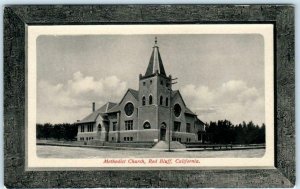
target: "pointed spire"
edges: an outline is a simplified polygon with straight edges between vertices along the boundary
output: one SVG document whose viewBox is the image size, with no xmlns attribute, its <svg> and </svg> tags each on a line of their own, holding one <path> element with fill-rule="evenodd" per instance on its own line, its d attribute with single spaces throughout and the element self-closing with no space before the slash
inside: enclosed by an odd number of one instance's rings
<svg viewBox="0 0 300 189">
<path fill-rule="evenodd" d="M 166 76 L 166 75 L 163 64 L 159 51 L 159 47 L 157 45 L 157 37 L 155 37 L 155 44 L 153 48 L 153 49 L 148 66 L 148 67 L 146 71 L 145 76 L 148 76 L 156 73 L 156 72 L 158 73 Z"/>
</svg>

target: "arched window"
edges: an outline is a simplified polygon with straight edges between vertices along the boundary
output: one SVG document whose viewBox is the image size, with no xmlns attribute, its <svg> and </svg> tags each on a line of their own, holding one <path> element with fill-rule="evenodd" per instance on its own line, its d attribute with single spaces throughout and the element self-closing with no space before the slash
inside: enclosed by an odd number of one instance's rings
<svg viewBox="0 0 300 189">
<path fill-rule="evenodd" d="M 151 106 L 152 102 L 152 95 L 150 95 L 149 98 L 149 103 Z"/>
<path fill-rule="evenodd" d="M 102 129 L 101 124 L 98 124 L 98 131 L 101 131 Z"/>
<path fill-rule="evenodd" d="M 168 106 L 168 98 L 166 98 L 166 106 Z"/>
<path fill-rule="evenodd" d="M 163 98 L 164 97 L 160 96 L 160 105 L 163 105 Z"/>
<path fill-rule="evenodd" d="M 146 99 L 144 95 L 142 98 L 142 105 L 144 106 L 146 103 Z"/>
<path fill-rule="evenodd" d="M 150 123 L 147 121 L 143 124 L 143 128 L 146 129 L 150 129 L 151 127 Z"/>
</svg>

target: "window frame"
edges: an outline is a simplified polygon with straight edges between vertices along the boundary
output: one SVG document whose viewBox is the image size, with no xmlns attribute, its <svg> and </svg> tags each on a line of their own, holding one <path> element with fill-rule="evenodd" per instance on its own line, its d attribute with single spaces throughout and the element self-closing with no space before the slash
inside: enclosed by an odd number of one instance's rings
<svg viewBox="0 0 300 189">
<path fill-rule="evenodd" d="M 145 106 L 146 104 L 146 97 L 144 95 L 142 98 L 142 106 Z"/>
<path fill-rule="evenodd" d="M 181 122 L 175 121 L 174 120 L 174 124 L 173 131 L 176 132 L 180 132 L 181 128 Z M 175 128 L 175 126 L 176 126 L 176 127 Z"/>
<path fill-rule="evenodd" d="M 152 105 L 153 103 L 153 98 L 151 94 L 149 96 L 149 105 Z"/>
<path fill-rule="evenodd" d="M 113 121 L 115 122 L 112 122 L 112 131 L 116 131 L 117 129 L 117 121 Z"/>
<path fill-rule="evenodd" d="M 151 125 L 149 121 L 145 121 L 143 124 L 143 129 L 151 129 Z M 145 126 L 148 122 L 149 126 L 150 127 L 145 127 Z"/>
<path fill-rule="evenodd" d="M 160 105 L 163 105 L 163 96 L 160 96 Z"/>
<path fill-rule="evenodd" d="M 124 121 L 125 123 L 125 130 L 133 130 L 133 120 L 126 120 Z"/>
<path fill-rule="evenodd" d="M 186 123 L 186 133 L 191 133 L 191 123 Z M 189 129 L 188 130 L 188 128 L 189 128 Z"/>
</svg>

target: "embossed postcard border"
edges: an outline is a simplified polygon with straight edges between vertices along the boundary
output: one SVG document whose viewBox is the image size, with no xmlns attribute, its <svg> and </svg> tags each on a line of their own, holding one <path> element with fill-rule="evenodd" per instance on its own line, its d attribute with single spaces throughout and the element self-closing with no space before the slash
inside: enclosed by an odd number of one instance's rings
<svg viewBox="0 0 300 189">
<path fill-rule="evenodd" d="M 9 188 L 16 187 L 28 188 L 37 187 L 156 187 L 292 187 L 295 183 L 295 75 L 294 24 L 294 7 L 290 5 L 165 5 L 44 5 L 21 6 L 7 6 L 4 10 L 4 156 L 5 186 Z M 26 116 L 25 112 L 26 102 L 25 94 L 26 88 L 26 70 L 25 57 L 27 48 L 25 34 L 26 26 L 35 25 L 62 25 L 112 24 L 192 24 L 261 23 L 274 23 L 275 62 L 274 66 L 275 83 L 275 169 L 232 169 L 228 168 L 221 170 L 188 170 L 120 171 L 98 171 L 94 170 L 84 171 L 25 171 L 25 124 Z"/>
</svg>

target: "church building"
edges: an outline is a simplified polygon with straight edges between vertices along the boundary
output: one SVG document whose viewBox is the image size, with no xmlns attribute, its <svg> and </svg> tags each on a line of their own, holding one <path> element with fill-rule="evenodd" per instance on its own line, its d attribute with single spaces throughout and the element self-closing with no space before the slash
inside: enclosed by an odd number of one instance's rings
<svg viewBox="0 0 300 189">
<path fill-rule="evenodd" d="M 174 80 L 171 75 L 167 76 L 164 68 L 162 59 L 157 44 L 156 38 L 155 42 L 147 69 L 144 75 L 139 75 L 139 90 L 128 89 L 119 103 L 108 102 L 95 111 L 95 102 L 92 107 L 92 113 L 81 120 L 77 121 L 78 129 L 77 141 L 87 141 L 94 140 L 110 142 L 157 142 L 161 140 L 167 141 L 169 140 L 178 141 L 182 143 L 198 142 L 202 142 L 202 135 L 205 130 L 205 125 L 186 105 L 179 91 L 177 90 L 172 90 L 172 81 Z"/>
</svg>

